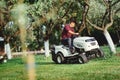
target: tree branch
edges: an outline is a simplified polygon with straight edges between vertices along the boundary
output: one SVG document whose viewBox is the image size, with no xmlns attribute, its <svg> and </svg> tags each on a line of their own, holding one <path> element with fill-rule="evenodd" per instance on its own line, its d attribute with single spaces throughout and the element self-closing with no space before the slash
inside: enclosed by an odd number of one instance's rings
<svg viewBox="0 0 120 80">
<path fill-rule="evenodd" d="M 107 29 L 112 26 L 113 22 L 113 16 L 112 12 L 108 13 L 110 14 L 109 17 L 110 21 L 107 25 L 106 23 L 105 29 Z"/>
<path fill-rule="evenodd" d="M 102 28 L 104 28 L 106 19 L 108 15 L 108 9 L 106 9 L 106 11 L 103 17 L 102 22 L 102 26 L 101 24 Z"/>
<path fill-rule="evenodd" d="M 99 30 L 103 31 L 104 29 L 99 27 L 99 26 L 96 25 L 89 21 L 91 20 L 87 19 L 86 19 L 88 23 L 96 29 Z"/>
<path fill-rule="evenodd" d="M 51 28 L 49 32 L 50 35 L 52 31 L 55 26 L 54 25 L 62 20 L 68 13 L 73 4 L 73 2 L 71 2 L 69 6 L 65 11 L 64 15 L 61 17 L 56 19 L 54 23 L 51 25 Z"/>
<path fill-rule="evenodd" d="M 111 25 L 112 27 L 113 21 L 113 14 L 111 8 L 111 2 L 107 3 L 109 4 L 108 9 L 108 15 L 109 13 L 108 17 L 110 21 L 110 22 L 105 25 L 105 29 L 108 29 Z"/>
<path fill-rule="evenodd" d="M 115 12 L 116 15 L 120 10 L 120 8 L 118 8 Z"/>
<path fill-rule="evenodd" d="M 82 20 L 80 28 L 78 32 L 80 33 L 85 29 L 86 25 L 86 18 L 89 8 L 88 0 L 85 0 L 85 4 L 83 5 L 84 7 L 83 15 L 82 16 Z"/>
<path fill-rule="evenodd" d="M 120 0 L 119 0 L 115 2 L 110 6 L 113 6 L 120 2 Z"/>
<path fill-rule="evenodd" d="M 108 0 L 106 1 L 107 0 L 103 0 L 103 1 L 106 7 L 107 6 L 108 8 L 109 4 L 108 6 Z"/>
<path fill-rule="evenodd" d="M 73 4 L 73 3 L 74 2 L 70 3 L 69 7 L 66 9 L 65 14 L 60 18 L 64 18 L 68 13 L 70 9 Z"/>
</svg>

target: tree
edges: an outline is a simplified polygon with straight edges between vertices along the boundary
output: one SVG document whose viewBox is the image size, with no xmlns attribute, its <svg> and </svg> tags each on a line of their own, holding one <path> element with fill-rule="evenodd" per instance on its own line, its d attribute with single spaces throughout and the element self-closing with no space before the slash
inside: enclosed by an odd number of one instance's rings
<svg viewBox="0 0 120 80">
<path fill-rule="evenodd" d="M 45 40 L 43 41 L 48 41 L 50 36 L 52 35 L 56 26 L 60 24 L 65 22 L 72 17 L 74 17 L 74 13 L 75 9 L 74 11 L 76 4 L 74 3 L 77 1 L 66 0 L 68 1 L 57 0 L 59 1 L 53 1 L 49 0 L 47 1 L 40 0 L 35 3 L 36 4 L 31 5 L 29 12 L 29 13 L 33 15 L 35 19 L 35 21 L 33 26 L 38 27 L 39 27 L 40 32 L 39 30 L 39 32 L 44 36 L 40 38 L 42 38 Z M 43 32 L 43 24 L 46 30 Z"/>
<path fill-rule="evenodd" d="M 2 34 L 0 35 L 4 37 L 5 41 L 5 52 L 7 55 L 9 60 L 10 58 L 11 60 L 11 52 L 9 42 L 11 37 L 10 33 L 11 35 L 12 32 L 9 33 L 10 30 L 11 32 L 10 26 L 11 28 L 11 24 L 10 19 L 11 21 L 10 11 L 13 5 L 12 1 L 6 1 L 2 0 L 1 2 L 0 0 L 0 30 Z M 8 29 L 9 27 L 9 31 Z"/>
<path fill-rule="evenodd" d="M 103 0 L 104 5 L 105 5 L 106 9 L 105 9 L 104 15 L 100 17 L 102 17 L 102 19 L 101 22 L 99 22 L 99 25 L 93 23 L 88 18 L 87 21 L 92 26 L 96 29 L 102 31 L 108 42 L 109 46 L 112 53 L 116 53 L 115 46 L 111 38 L 110 34 L 109 34 L 108 29 L 110 27 L 112 26 L 114 20 L 113 20 L 114 13 L 112 9 L 113 6 L 117 4 L 116 2 L 120 2 L 120 1 L 117 0 L 117 1 L 112 4 L 112 1 L 109 0 Z M 100 4 L 99 4 L 100 5 Z M 100 6 L 99 6 L 100 7 Z M 95 9 L 96 9 L 96 8 Z"/>
</svg>

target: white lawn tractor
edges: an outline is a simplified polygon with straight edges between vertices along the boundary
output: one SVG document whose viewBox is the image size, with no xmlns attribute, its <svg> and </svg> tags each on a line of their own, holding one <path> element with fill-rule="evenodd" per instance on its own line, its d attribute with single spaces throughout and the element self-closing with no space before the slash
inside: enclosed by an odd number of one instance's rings
<svg viewBox="0 0 120 80">
<path fill-rule="evenodd" d="M 98 57 L 104 57 L 104 54 L 102 50 L 101 50 L 97 41 L 94 37 L 76 37 L 75 39 L 74 37 L 73 44 L 74 47 L 72 52 L 71 52 L 68 46 L 69 45 L 55 45 L 52 49 L 52 59 L 54 62 L 59 64 L 74 61 L 72 62 L 77 61 L 79 63 L 84 63 L 88 62 L 89 58 L 93 56 Z"/>
</svg>

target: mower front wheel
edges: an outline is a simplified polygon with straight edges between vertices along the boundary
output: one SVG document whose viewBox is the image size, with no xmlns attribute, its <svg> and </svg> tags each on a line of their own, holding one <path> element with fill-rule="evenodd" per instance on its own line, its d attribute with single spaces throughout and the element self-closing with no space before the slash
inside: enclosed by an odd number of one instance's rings
<svg viewBox="0 0 120 80">
<path fill-rule="evenodd" d="M 78 63 L 83 64 L 83 63 L 87 63 L 88 61 L 88 60 L 85 54 L 80 54 L 78 58 Z"/>
<path fill-rule="evenodd" d="M 64 57 L 62 54 L 63 53 L 57 53 L 56 58 L 56 63 L 60 64 L 65 62 L 65 58 Z"/>
</svg>

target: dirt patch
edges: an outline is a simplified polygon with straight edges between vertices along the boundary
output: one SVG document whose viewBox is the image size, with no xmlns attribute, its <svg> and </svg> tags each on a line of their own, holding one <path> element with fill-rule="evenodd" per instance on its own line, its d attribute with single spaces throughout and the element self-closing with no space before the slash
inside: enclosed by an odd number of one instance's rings
<svg viewBox="0 0 120 80">
<path fill-rule="evenodd" d="M 120 57 L 120 53 L 119 53 L 115 54 L 115 55 Z"/>
</svg>

